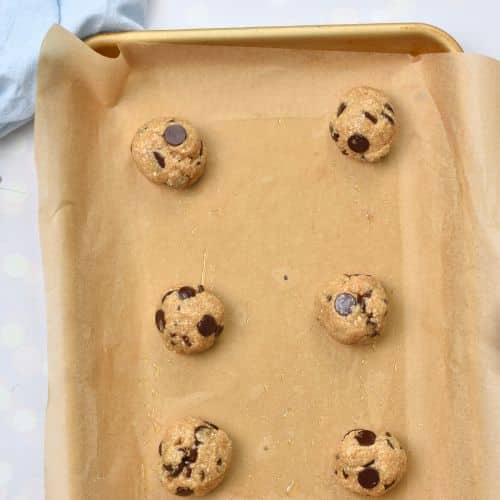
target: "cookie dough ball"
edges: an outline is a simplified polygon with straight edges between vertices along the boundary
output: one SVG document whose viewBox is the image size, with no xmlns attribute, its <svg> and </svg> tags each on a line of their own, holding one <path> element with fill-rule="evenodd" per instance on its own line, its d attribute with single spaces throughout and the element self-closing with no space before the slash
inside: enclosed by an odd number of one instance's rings
<svg viewBox="0 0 500 500">
<path fill-rule="evenodd" d="M 334 474 L 338 482 L 347 489 L 356 493 L 368 496 L 381 496 L 393 488 L 400 480 L 406 471 L 407 455 L 396 438 L 390 432 L 380 432 L 376 433 L 370 430 L 360 429 L 355 429 L 345 435 L 335 456 L 335 465 Z"/>
<path fill-rule="evenodd" d="M 327 283 L 319 292 L 316 298 L 316 312 L 318 320 L 328 331 L 333 338 L 345 344 L 368 343 L 381 333 L 386 318 L 388 302 L 385 291 L 380 282 L 370 275 L 356 274 L 344 274 Z"/>
<path fill-rule="evenodd" d="M 353 158 L 370 162 L 375 162 L 388 154 L 392 143 L 395 130 L 395 116 L 394 109 L 387 96 L 380 91 L 369 87 L 358 87 L 349 91 L 342 99 L 337 109 L 336 116 L 331 120 L 330 127 L 331 136 L 342 153 Z"/>
<path fill-rule="evenodd" d="M 159 446 L 160 462 L 160 480 L 169 492 L 179 496 L 203 496 L 218 486 L 222 481 L 230 465 L 232 452 L 232 444 L 228 435 L 214 424 L 197 418 L 188 417 L 172 425 L 166 432 Z"/>
<path fill-rule="evenodd" d="M 212 347 L 216 339 L 223 332 L 224 318 L 224 307 L 221 301 L 213 294 L 207 291 L 201 285 L 196 288 L 185 286 L 168 291 L 163 297 L 160 308 L 155 312 L 155 323 L 167 347 L 171 350 L 179 353 L 190 354 L 204 351 Z"/>
<path fill-rule="evenodd" d="M 198 132 L 189 122 L 170 118 L 155 118 L 143 125 L 136 133 L 132 141 L 131 150 L 132 156 L 139 170 L 150 180 L 155 183 L 167 185 L 174 188 L 186 188 L 198 180 L 204 172 L 207 158 L 206 150 Z"/>
</svg>

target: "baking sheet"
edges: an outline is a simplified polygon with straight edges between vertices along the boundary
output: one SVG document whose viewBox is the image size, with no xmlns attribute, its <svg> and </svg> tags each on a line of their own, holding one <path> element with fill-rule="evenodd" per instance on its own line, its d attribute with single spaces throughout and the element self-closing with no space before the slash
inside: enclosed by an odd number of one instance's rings
<svg viewBox="0 0 500 500">
<path fill-rule="evenodd" d="M 332 479 L 333 449 L 345 431 L 357 427 L 385 428 L 395 433 L 409 450 L 409 473 L 390 498 L 494 499 L 499 458 L 493 438 L 499 422 L 498 256 L 500 252 L 498 193 L 498 62 L 483 57 L 459 54 L 409 56 L 240 48 L 123 45 L 118 59 L 101 57 L 58 26 L 53 28 L 44 42 L 39 66 L 36 135 L 41 207 L 40 218 L 49 321 L 49 403 L 47 413 L 47 499 L 165 499 L 157 477 L 157 445 L 166 423 L 183 414 L 199 415 L 220 424 L 235 441 L 234 463 L 226 480 L 210 497 L 216 499 L 352 499 Z M 391 307 L 386 333 L 374 347 L 351 347 L 334 343 L 313 320 L 313 296 L 320 282 L 337 272 L 368 272 L 381 278 L 389 292 Z M 147 182 L 132 164 L 128 145 L 140 124 L 160 113 L 188 118 L 200 128 L 210 153 L 207 175 L 191 190 L 179 193 Z M 360 84 L 385 89 L 397 109 L 401 129 L 391 155 L 379 166 L 362 165 L 340 155 L 328 135 L 328 118 L 343 91 Z M 184 357 L 165 351 L 152 319 L 163 291 L 173 284 L 200 282 L 216 291 L 227 305 L 226 328 L 216 348 L 198 357 Z"/>
</svg>

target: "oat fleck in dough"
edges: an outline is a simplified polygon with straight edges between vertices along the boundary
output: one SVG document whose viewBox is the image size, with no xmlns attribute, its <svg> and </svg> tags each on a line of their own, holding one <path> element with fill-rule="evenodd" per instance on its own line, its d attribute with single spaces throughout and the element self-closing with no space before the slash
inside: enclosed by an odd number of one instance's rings
<svg viewBox="0 0 500 500">
<path fill-rule="evenodd" d="M 179 496 L 203 496 L 214 489 L 221 483 L 230 465 L 232 453 L 232 444 L 228 435 L 214 424 L 197 418 L 187 417 L 169 427 L 160 443 L 158 451 L 160 455 L 160 480 L 169 492 Z"/>
<path fill-rule="evenodd" d="M 335 456 L 335 463 L 334 476 L 339 483 L 350 491 L 367 496 L 381 496 L 394 488 L 406 472 L 407 458 L 406 452 L 401 446 L 398 440 L 390 432 L 375 432 L 364 429 L 355 429 L 345 435 Z"/>
<path fill-rule="evenodd" d="M 155 183 L 167 185 L 174 188 L 185 188 L 190 186 L 198 180 L 204 173 L 207 155 L 206 149 L 198 132 L 189 122 L 166 117 L 153 119 L 142 126 L 136 133 L 132 141 L 131 150 L 132 156 L 139 170 L 150 180 Z"/>
<path fill-rule="evenodd" d="M 343 96 L 330 123 L 330 130 L 331 136 L 343 154 L 359 160 L 374 162 L 389 154 L 396 127 L 396 121 L 394 108 L 385 94 L 378 90 L 368 87 L 356 87 Z"/>
<path fill-rule="evenodd" d="M 333 338 L 345 344 L 369 343 L 381 333 L 386 318 L 388 303 L 385 291 L 380 282 L 370 275 L 356 274 L 343 274 L 331 281 L 321 288 L 316 297 L 316 312 L 318 320 L 328 331 Z"/>
<path fill-rule="evenodd" d="M 224 326 L 224 307 L 222 302 L 213 294 L 205 290 L 200 284 L 196 289 L 190 286 L 185 286 L 168 291 L 163 297 L 160 308 L 155 312 L 155 320 L 156 326 L 168 348 L 173 351 L 185 354 L 191 354 L 204 351 L 213 346 L 217 337 L 222 333 Z"/>
</svg>

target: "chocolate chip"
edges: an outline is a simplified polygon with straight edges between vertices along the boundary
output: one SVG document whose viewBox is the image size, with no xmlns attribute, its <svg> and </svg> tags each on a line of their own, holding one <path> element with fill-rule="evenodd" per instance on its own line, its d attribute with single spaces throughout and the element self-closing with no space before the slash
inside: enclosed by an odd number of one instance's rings
<svg viewBox="0 0 500 500">
<path fill-rule="evenodd" d="M 395 123 L 393 118 L 384 112 L 382 112 L 381 115 L 382 116 L 388 120 L 393 126 L 394 124 Z"/>
<path fill-rule="evenodd" d="M 205 291 L 205 290 L 203 285 L 199 285 L 198 288 L 198 293 L 201 293 Z"/>
<path fill-rule="evenodd" d="M 349 137 L 348 141 L 348 145 L 351 150 L 357 153 L 362 153 L 366 152 L 369 148 L 370 144 L 368 140 L 365 136 L 361 134 L 355 133 Z"/>
<path fill-rule="evenodd" d="M 327 295 L 326 299 L 327 299 L 328 302 L 331 302 L 332 298 L 332 295 Z"/>
<path fill-rule="evenodd" d="M 348 155 L 347 151 L 345 149 L 343 150 L 342 151 L 343 156 L 344 155 Z"/>
<path fill-rule="evenodd" d="M 190 478 L 191 477 L 192 471 L 191 467 L 187 466 L 189 467 L 186 467 L 186 478 Z"/>
<path fill-rule="evenodd" d="M 197 291 L 193 288 L 188 286 L 184 286 L 179 289 L 178 292 L 179 299 L 184 300 L 195 296 Z"/>
<path fill-rule="evenodd" d="M 342 316 L 347 316 L 351 314 L 352 310 L 356 304 L 356 298 L 352 295 L 348 293 L 343 293 L 338 295 L 335 299 L 334 305 L 336 312 Z"/>
<path fill-rule="evenodd" d="M 344 479 L 347 479 L 349 476 L 343 469 L 342 471 Z"/>
<path fill-rule="evenodd" d="M 177 311 L 180 311 L 181 310 L 181 306 L 179 304 L 177 307 Z"/>
<path fill-rule="evenodd" d="M 362 429 L 364 430 L 359 430 L 356 435 L 355 438 L 361 446 L 370 446 L 374 444 L 376 439 L 376 434 L 369 430 L 366 430 Z"/>
<path fill-rule="evenodd" d="M 336 142 L 338 142 L 340 136 L 338 132 L 334 132 L 332 135 L 332 139 Z"/>
<path fill-rule="evenodd" d="M 175 494 L 178 496 L 182 496 L 184 497 L 191 496 L 194 492 L 191 488 L 185 487 L 177 487 Z"/>
<path fill-rule="evenodd" d="M 200 152 L 199 150 L 199 155 L 202 156 L 204 148 L 204 145 L 202 141 L 201 140 Z"/>
<path fill-rule="evenodd" d="M 192 343 L 188 336 L 184 335 L 183 334 L 182 339 L 187 346 L 190 347 L 192 346 Z"/>
<path fill-rule="evenodd" d="M 173 124 L 168 126 L 165 130 L 163 135 L 166 142 L 170 145 L 174 146 L 178 146 L 183 143 L 186 139 L 187 133 L 185 129 L 182 125 L 178 124 Z"/>
<path fill-rule="evenodd" d="M 168 472 L 169 477 L 173 478 L 178 477 L 181 473 L 184 467 L 182 463 L 175 467 L 170 464 L 167 465 L 163 464 L 163 469 Z"/>
<path fill-rule="evenodd" d="M 219 458 L 216 463 L 217 463 L 218 466 L 221 466 L 222 464 L 222 460 L 223 459 Z"/>
<path fill-rule="evenodd" d="M 219 430 L 219 427 L 216 425 L 210 422 L 205 420 L 204 422 L 211 427 L 216 430 Z"/>
<path fill-rule="evenodd" d="M 336 470 L 334 470 L 334 474 L 337 475 L 338 473 L 338 471 Z"/>
<path fill-rule="evenodd" d="M 373 460 L 368 463 L 362 466 L 365 467 L 363 468 L 369 467 L 374 464 L 375 460 Z"/>
<path fill-rule="evenodd" d="M 386 490 L 393 486 L 396 482 L 396 480 L 393 480 L 393 481 L 387 484 L 384 484 L 384 489 Z"/>
<path fill-rule="evenodd" d="M 223 332 L 224 326 L 222 325 L 218 325 L 215 334 L 216 337 L 221 336 L 219 335 Z"/>
<path fill-rule="evenodd" d="M 393 109 L 389 103 L 385 103 L 384 106 L 387 109 L 391 112 L 394 113 L 394 110 Z"/>
<path fill-rule="evenodd" d="M 389 439 L 386 439 L 387 444 L 393 449 L 395 449 L 394 445 L 392 443 Z"/>
<path fill-rule="evenodd" d="M 360 305 L 361 310 L 364 314 L 366 311 L 366 300 L 370 298 L 372 294 L 372 290 L 369 290 L 369 291 L 363 294 L 357 296 L 357 300 Z"/>
<path fill-rule="evenodd" d="M 177 291 L 177 289 L 172 289 L 174 290 L 170 290 L 167 292 L 165 294 L 162 298 L 162 302 L 161 300 L 162 304 L 166 298 L 170 295 Z"/>
<path fill-rule="evenodd" d="M 196 448 L 197 447 L 192 447 L 187 456 L 184 457 L 183 461 L 186 463 L 195 463 L 198 457 L 198 452 Z"/>
<path fill-rule="evenodd" d="M 162 444 L 164 443 L 160 442 L 158 450 L 160 457 L 162 454 Z"/>
<path fill-rule="evenodd" d="M 339 117 L 343 112 L 346 108 L 346 105 L 343 101 L 339 106 L 337 112 L 337 117 Z"/>
<path fill-rule="evenodd" d="M 197 324 L 197 329 L 201 335 L 207 337 L 217 332 L 218 326 L 216 321 L 214 317 L 206 313 Z"/>
<path fill-rule="evenodd" d="M 171 340 L 170 343 L 173 347 L 174 346 L 176 345 L 174 341 Z"/>
<path fill-rule="evenodd" d="M 283 277 L 283 278 L 285 281 L 288 280 L 288 276 L 285 274 Z"/>
<path fill-rule="evenodd" d="M 370 113 L 365 111 L 363 115 L 373 123 L 376 124 L 378 121 L 376 117 Z"/>
<path fill-rule="evenodd" d="M 367 489 L 371 489 L 377 486 L 380 480 L 378 471 L 373 468 L 367 468 L 361 470 L 358 474 L 358 482 L 363 488 Z"/>
<path fill-rule="evenodd" d="M 155 321 L 157 328 L 160 332 L 163 332 L 165 328 L 166 323 L 164 311 L 160 309 L 156 311 L 155 316 Z"/>
<path fill-rule="evenodd" d="M 207 442 L 208 439 L 210 434 L 213 433 L 213 428 L 212 428 L 208 426 L 202 425 L 196 427 L 194 432 L 195 438 L 195 443 L 198 445 Z"/>
<path fill-rule="evenodd" d="M 386 432 L 385 435 L 389 437 L 393 437 L 392 436 L 389 432 Z"/>
<path fill-rule="evenodd" d="M 153 154 L 158 164 L 161 168 L 164 168 L 165 166 L 165 158 L 159 153 L 155 151 Z"/>
</svg>

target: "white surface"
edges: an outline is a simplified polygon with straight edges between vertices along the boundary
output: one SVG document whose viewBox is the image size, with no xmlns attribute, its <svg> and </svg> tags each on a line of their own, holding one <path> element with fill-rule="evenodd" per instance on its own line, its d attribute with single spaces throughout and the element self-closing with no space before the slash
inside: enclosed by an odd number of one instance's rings
<svg viewBox="0 0 500 500">
<path fill-rule="evenodd" d="M 37 221 L 37 193 L 35 169 L 33 157 L 33 136 L 32 125 L 28 125 L 0 141 L 0 214 L 0 500 L 43 500 L 43 422 L 47 391 L 46 333 L 40 256 Z M 496 0 L 481 0 L 473 2 L 462 0 L 390 0 L 386 1 L 356 0 L 337 2 L 329 0 L 257 0 L 236 2 L 232 0 L 151 0 L 147 24 L 152 28 L 173 28 L 196 27 L 311 24 L 414 21 L 427 22 L 443 28 L 455 37 L 467 52 L 476 52 L 500 58 L 500 37 L 497 24 L 500 19 L 500 3 Z M 116 500 L 112 499 L 88 499 L 93 500 Z"/>
</svg>

